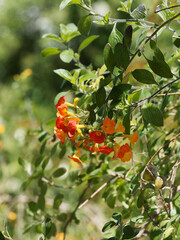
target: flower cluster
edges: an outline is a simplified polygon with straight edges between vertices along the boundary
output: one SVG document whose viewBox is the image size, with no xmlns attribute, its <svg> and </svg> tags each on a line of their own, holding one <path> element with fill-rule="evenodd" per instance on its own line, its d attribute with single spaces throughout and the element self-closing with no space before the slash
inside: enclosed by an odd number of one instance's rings
<svg viewBox="0 0 180 240">
<path fill-rule="evenodd" d="M 119 159 L 123 162 L 129 161 L 133 156 L 131 148 L 129 144 L 127 143 L 124 144 L 115 142 L 115 139 L 117 136 L 123 139 L 126 138 L 128 142 L 133 145 L 137 142 L 138 138 L 138 134 L 139 133 L 135 132 L 131 135 L 124 134 L 125 132 L 125 128 L 120 121 L 117 123 L 109 118 L 104 119 L 101 127 L 97 130 L 91 131 L 87 134 L 87 129 L 85 134 L 81 133 L 81 128 L 88 128 L 88 126 L 82 125 L 79 124 L 80 120 L 77 115 L 68 111 L 68 106 L 70 106 L 77 110 L 77 99 L 74 100 L 74 105 L 65 102 L 65 96 L 61 97 L 56 105 L 57 113 L 56 127 L 54 128 L 54 132 L 57 137 L 61 140 L 62 144 L 64 144 L 67 136 L 70 141 L 74 143 L 77 149 L 76 153 L 72 156 L 67 156 L 72 160 L 82 165 L 82 162 L 79 157 L 80 152 L 83 147 L 88 150 L 92 152 L 92 154 L 98 154 L 100 153 L 105 154 L 109 154 L 114 153 L 112 157 L 114 159 Z M 78 142 L 76 140 L 79 135 Z"/>
<path fill-rule="evenodd" d="M 83 125 L 79 125 L 79 118 L 75 116 L 76 115 L 68 111 L 68 107 L 66 106 L 71 106 L 71 104 L 65 102 L 65 96 L 61 97 L 56 105 L 57 113 L 56 126 L 54 129 L 54 133 L 61 141 L 63 145 L 65 142 L 66 137 L 68 136 L 71 141 L 74 142 L 78 134 L 81 134 L 81 132 L 80 128 L 86 127 Z M 77 99 L 75 99 L 73 107 L 76 108 L 77 106 Z"/>
</svg>

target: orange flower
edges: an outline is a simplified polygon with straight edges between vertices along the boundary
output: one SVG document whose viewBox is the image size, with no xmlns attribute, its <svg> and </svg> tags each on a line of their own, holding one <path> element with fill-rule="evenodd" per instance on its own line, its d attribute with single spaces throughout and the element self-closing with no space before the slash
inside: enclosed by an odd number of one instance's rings
<svg viewBox="0 0 180 240">
<path fill-rule="evenodd" d="M 98 148 L 98 152 L 100 152 L 104 154 L 109 154 L 115 150 L 107 146 L 102 146 Z"/>
<path fill-rule="evenodd" d="M 62 106 L 60 105 L 65 103 L 65 96 L 61 97 L 58 101 L 58 102 L 55 107 L 58 108 L 60 106 Z"/>
<path fill-rule="evenodd" d="M 93 131 L 89 133 L 89 135 L 90 139 L 96 142 L 96 143 L 100 143 L 99 144 L 104 142 L 105 138 L 105 134 L 103 132 L 99 131 Z"/>
<path fill-rule="evenodd" d="M 73 161 L 78 163 L 81 164 L 82 164 L 82 162 L 79 157 L 79 155 L 81 148 L 78 148 L 76 152 L 73 156 L 69 156 L 67 157 L 73 160 Z"/>
<path fill-rule="evenodd" d="M 131 151 L 130 147 L 126 142 L 126 144 L 121 146 L 118 152 L 118 157 L 122 159 L 123 158 L 125 153 Z"/>
<path fill-rule="evenodd" d="M 128 138 L 133 146 L 136 142 L 137 142 L 139 137 L 137 132 L 134 132 L 133 135 L 121 135 L 124 137 Z"/>
<path fill-rule="evenodd" d="M 56 136 L 57 137 L 61 140 L 61 141 L 64 146 L 66 135 L 67 137 L 67 133 L 62 130 L 63 129 L 58 129 L 56 126 L 54 129 L 54 133 Z"/>
<path fill-rule="evenodd" d="M 113 134 L 114 133 L 115 125 L 116 127 L 116 122 L 115 121 L 110 119 L 111 118 L 106 118 L 103 122 L 103 126 L 102 127 L 105 133 L 106 132 L 108 134 Z"/>
<path fill-rule="evenodd" d="M 61 115 L 59 116 L 63 116 L 64 117 L 68 115 L 67 106 L 65 104 L 61 104 L 61 105 L 57 107 L 58 113 Z"/>
<path fill-rule="evenodd" d="M 77 127 L 76 122 L 75 120 L 70 120 L 68 123 L 68 127 L 67 125 L 68 131 L 68 137 L 71 138 L 75 135 Z"/>
<path fill-rule="evenodd" d="M 127 152 L 126 152 L 122 158 L 121 159 L 122 162 L 126 162 L 130 160 L 131 159 L 133 155 L 132 156 L 132 151 L 131 150 Z"/>
<path fill-rule="evenodd" d="M 64 117 L 60 117 L 60 115 L 56 120 L 56 127 L 59 129 L 61 129 L 65 132 L 67 132 L 67 127 L 65 126 L 65 122 L 63 121 L 65 121 Z"/>
<path fill-rule="evenodd" d="M 125 128 L 120 121 L 117 127 L 116 126 L 115 132 L 120 132 L 124 133 L 125 132 Z"/>
</svg>

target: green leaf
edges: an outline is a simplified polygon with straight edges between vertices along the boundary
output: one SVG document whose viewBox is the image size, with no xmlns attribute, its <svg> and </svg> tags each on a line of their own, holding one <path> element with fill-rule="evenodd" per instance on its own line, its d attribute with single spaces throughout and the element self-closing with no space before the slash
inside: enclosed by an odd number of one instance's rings
<svg viewBox="0 0 180 240">
<path fill-rule="evenodd" d="M 28 203 L 28 205 L 29 209 L 33 212 L 36 212 L 38 208 L 37 204 L 34 202 L 32 201 Z"/>
<path fill-rule="evenodd" d="M 49 218 L 47 218 L 45 222 L 45 224 L 44 235 L 47 236 L 51 230 L 52 224 L 51 219 Z"/>
<path fill-rule="evenodd" d="M 107 68 L 110 72 L 113 72 L 114 66 L 114 57 L 112 49 L 109 43 L 107 43 L 104 49 L 104 54 L 103 52 L 104 58 L 104 62 Z"/>
<path fill-rule="evenodd" d="M 63 78 L 69 81 L 73 84 L 75 84 L 75 79 L 74 78 L 68 70 L 62 69 L 57 69 L 55 70 L 54 71 L 54 72 Z"/>
<path fill-rule="evenodd" d="M 55 178 L 57 178 L 65 174 L 66 173 L 66 169 L 64 168 L 58 168 L 57 170 L 53 172 L 52 176 Z"/>
<path fill-rule="evenodd" d="M 178 208 L 180 208 L 180 192 L 178 192 L 173 199 L 173 201 L 174 205 Z"/>
<path fill-rule="evenodd" d="M 68 43 L 70 40 L 79 35 L 80 35 L 80 34 L 76 25 L 72 23 L 70 23 L 66 25 L 62 24 L 60 24 L 60 29 L 61 37 L 64 41 Z"/>
<path fill-rule="evenodd" d="M 60 37 L 55 34 L 49 33 L 50 34 L 45 34 L 41 37 L 44 38 L 55 40 L 62 43 L 63 41 Z"/>
<path fill-rule="evenodd" d="M 147 103 L 142 109 L 142 113 L 144 120 L 148 123 L 150 123 L 156 126 L 163 126 L 163 116 L 161 112 L 155 105 L 151 103 Z"/>
<path fill-rule="evenodd" d="M 127 112 L 124 117 L 123 119 L 123 123 L 122 123 L 125 128 L 125 134 L 130 134 L 130 107 L 128 107 Z"/>
<path fill-rule="evenodd" d="M 123 36 L 122 33 L 117 30 L 116 25 L 115 23 L 112 30 L 112 31 L 109 37 L 108 41 L 112 48 L 114 49 L 117 43 L 122 43 Z"/>
<path fill-rule="evenodd" d="M 180 48 L 180 38 L 176 38 L 174 42 L 174 45 L 178 48 Z M 180 37 L 179 35 L 178 37 Z"/>
<path fill-rule="evenodd" d="M 127 47 L 120 43 L 119 43 L 115 46 L 114 55 L 115 61 L 115 65 L 120 68 L 121 67 L 125 70 L 129 64 L 130 57 L 129 56 L 129 52 L 127 48 Z"/>
<path fill-rule="evenodd" d="M 63 62 L 68 63 L 70 63 L 72 60 L 74 55 L 74 51 L 71 49 L 67 49 L 69 50 L 63 50 L 60 54 L 60 58 Z"/>
<path fill-rule="evenodd" d="M 163 53 L 161 51 L 157 46 L 156 42 L 154 40 L 150 40 L 150 46 L 152 50 L 153 50 L 155 55 L 160 61 L 164 61 L 165 60 L 164 57 Z"/>
<path fill-rule="evenodd" d="M 105 200 L 107 204 L 110 208 L 114 208 L 114 207 L 116 200 L 116 195 L 112 193 L 110 194 L 109 194 L 107 198 Z"/>
<path fill-rule="evenodd" d="M 135 8 L 131 14 L 131 16 L 135 18 L 136 19 L 142 19 L 146 17 L 147 13 L 146 8 L 144 4 L 140 4 L 137 8 Z"/>
<path fill-rule="evenodd" d="M 44 58 L 45 57 L 52 55 L 58 54 L 60 51 L 59 49 L 55 48 L 47 48 L 43 50 L 42 49 L 41 54 Z"/>
<path fill-rule="evenodd" d="M 0 231 L 0 240 L 6 240 L 1 230 Z"/>
<path fill-rule="evenodd" d="M 119 222 L 121 222 L 121 219 L 122 217 L 120 213 L 114 213 L 111 215 L 113 216 L 111 217 Z"/>
<path fill-rule="evenodd" d="M 168 227 L 165 231 L 163 235 L 163 239 L 166 239 L 167 238 L 173 233 L 174 229 L 171 225 L 170 227 Z"/>
<path fill-rule="evenodd" d="M 157 84 L 152 74 L 152 73 L 147 70 L 143 69 L 137 69 L 133 71 L 132 74 L 135 79 L 139 82 L 147 84 Z"/>
<path fill-rule="evenodd" d="M 93 35 L 89 37 L 84 40 L 80 45 L 78 49 L 78 51 L 79 53 L 89 45 L 96 39 L 100 36 L 97 35 Z"/>
<path fill-rule="evenodd" d="M 137 229 L 134 228 L 129 225 L 128 225 L 124 227 L 123 230 L 123 239 L 130 239 L 136 236 L 137 234 Z"/>
<path fill-rule="evenodd" d="M 64 96 L 70 92 L 71 91 L 65 91 L 58 93 L 55 97 L 54 101 L 54 105 L 56 105 L 61 97 Z"/>
<path fill-rule="evenodd" d="M 55 209 L 59 209 L 60 204 L 62 203 L 62 198 L 63 200 L 64 195 L 59 193 L 60 194 L 56 195 L 56 197 L 54 199 L 53 208 Z"/>
<path fill-rule="evenodd" d="M 41 194 L 38 198 L 37 205 L 37 207 L 43 211 L 44 211 L 45 205 L 45 197 L 42 195 Z"/>
<path fill-rule="evenodd" d="M 102 87 L 98 89 L 96 93 L 96 103 L 98 107 L 101 107 L 104 103 L 105 105 L 106 93 L 105 88 L 103 87 Z"/>
<path fill-rule="evenodd" d="M 89 34 L 91 26 L 91 16 L 87 15 L 83 17 L 79 20 L 78 25 L 78 29 L 82 35 L 87 36 Z"/>
<path fill-rule="evenodd" d="M 39 134 L 38 139 L 41 143 L 42 142 L 48 134 L 48 132 L 47 131 L 43 131 Z"/>
<path fill-rule="evenodd" d="M 133 94 L 128 95 L 128 102 L 131 103 L 138 101 L 140 97 L 142 90 L 140 89 L 137 90 L 132 93 Z"/>
<path fill-rule="evenodd" d="M 82 1 L 80 0 L 63 0 L 60 5 L 59 7 L 60 9 L 61 10 L 68 6 L 73 4 L 82 5 Z"/>
<path fill-rule="evenodd" d="M 153 60 L 145 59 L 147 60 L 149 65 L 153 72 L 162 77 L 168 78 L 172 78 L 173 76 L 173 75 L 169 66 L 165 61 L 160 60 L 155 56 L 154 55 Z"/>
<path fill-rule="evenodd" d="M 125 30 L 123 38 L 123 45 L 129 49 L 131 45 L 132 37 L 133 29 L 131 25 L 129 25 Z"/>
<path fill-rule="evenodd" d="M 103 232 L 104 232 L 110 229 L 117 224 L 113 221 L 110 221 L 108 222 L 103 226 L 102 231 Z"/>
</svg>

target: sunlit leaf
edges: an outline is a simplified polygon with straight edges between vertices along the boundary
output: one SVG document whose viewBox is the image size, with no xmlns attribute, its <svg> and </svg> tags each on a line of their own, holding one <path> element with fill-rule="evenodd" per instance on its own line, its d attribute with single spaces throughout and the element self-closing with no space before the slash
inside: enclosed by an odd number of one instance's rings
<svg viewBox="0 0 180 240">
<path fill-rule="evenodd" d="M 87 36 L 89 33 L 91 26 L 91 16 L 89 15 L 87 15 L 83 17 L 79 20 L 78 25 L 78 29 L 82 35 Z"/>
<path fill-rule="evenodd" d="M 71 49 L 67 49 L 69 50 L 63 50 L 60 54 L 60 58 L 63 62 L 68 63 L 70 63 L 72 60 L 74 55 L 74 51 Z"/>
<path fill-rule="evenodd" d="M 82 1 L 80 0 L 63 0 L 60 5 L 59 7 L 60 9 L 61 10 L 70 5 L 74 4 L 81 5 L 82 3 Z"/>
<path fill-rule="evenodd" d="M 60 53 L 60 50 L 56 48 L 47 48 L 43 50 L 42 49 L 41 54 L 44 58 L 45 57 L 52 55 L 54 55 Z"/>
<path fill-rule="evenodd" d="M 91 36 L 85 39 L 80 45 L 78 49 L 79 54 L 84 48 L 85 48 L 89 45 L 96 39 L 100 36 L 97 35 L 92 35 L 94 36 Z"/>
<path fill-rule="evenodd" d="M 104 58 L 104 62 L 107 68 L 110 72 L 113 72 L 114 66 L 114 57 L 112 49 L 109 43 L 107 43 L 104 49 L 104 54 L 103 52 Z"/>
<path fill-rule="evenodd" d="M 146 17 L 147 12 L 146 8 L 144 4 L 140 4 L 137 8 L 135 8 L 131 14 L 131 16 L 132 16 L 136 19 L 142 19 Z"/>
</svg>

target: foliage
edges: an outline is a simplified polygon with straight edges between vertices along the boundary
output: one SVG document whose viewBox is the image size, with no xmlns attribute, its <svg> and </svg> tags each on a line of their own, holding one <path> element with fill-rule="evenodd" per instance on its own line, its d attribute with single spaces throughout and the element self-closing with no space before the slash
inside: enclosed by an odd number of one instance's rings
<svg viewBox="0 0 180 240">
<path fill-rule="evenodd" d="M 90 1 L 80 0 L 62 0 L 59 8 L 62 12 L 67 7 L 80 7 L 85 14 L 77 23 L 60 24 L 60 34 L 48 33 L 42 37 L 58 44 L 42 50 L 42 56 L 58 55 L 67 67 L 55 69 L 54 73 L 59 75 L 62 89 L 55 98 L 54 102 L 57 113 L 52 120 L 41 125 L 39 129 L 29 131 L 33 136 L 37 136 L 40 146 L 32 155 L 31 161 L 27 161 L 22 154 L 18 161 L 26 176 L 21 188 L 30 199 L 26 202 L 27 206 L 25 218 L 27 225 L 23 234 L 32 233 L 41 240 L 54 238 L 59 239 L 73 239 L 72 235 L 80 239 L 85 239 L 80 231 L 83 220 L 88 221 L 88 215 L 85 209 L 92 204 L 101 210 L 101 204 L 106 203 L 107 221 L 99 222 L 91 229 L 86 229 L 90 239 L 98 239 L 100 235 L 105 239 L 177 239 L 180 233 L 179 222 L 179 166 L 180 162 L 179 155 L 180 146 L 179 139 L 179 78 L 179 28 L 179 4 L 175 1 L 171 2 L 163 1 L 156 7 L 155 14 L 159 16 L 158 22 L 150 21 L 150 12 L 144 4 L 129 0 L 120 2 L 118 8 L 118 18 L 112 18 L 110 12 L 104 15 L 97 12 Z M 96 69 L 93 61 L 88 65 L 84 64 L 81 56 L 91 44 L 102 38 L 100 34 L 94 33 L 93 28 L 98 25 L 105 29 L 108 25 L 112 29 L 101 51 L 104 64 Z M 166 36 L 170 44 L 168 53 L 165 47 L 161 45 L 161 40 Z M 1 239 L 11 239 L 6 227 L 0 234 Z M 28 78 L 29 71 L 20 74 L 19 79 Z M 67 83 L 71 86 L 70 90 L 64 91 L 63 86 Z M 4 134 L 5 128 L 0 124 L 0 134 Z M 75 224 L 79 224 L 74 231 L 70 230 Z M 99 228 L 103 229 L 99 236 L 96 232 Z M 99 194 L 100 198 L 92 203 L 94 198 Z"/>
</svg>

